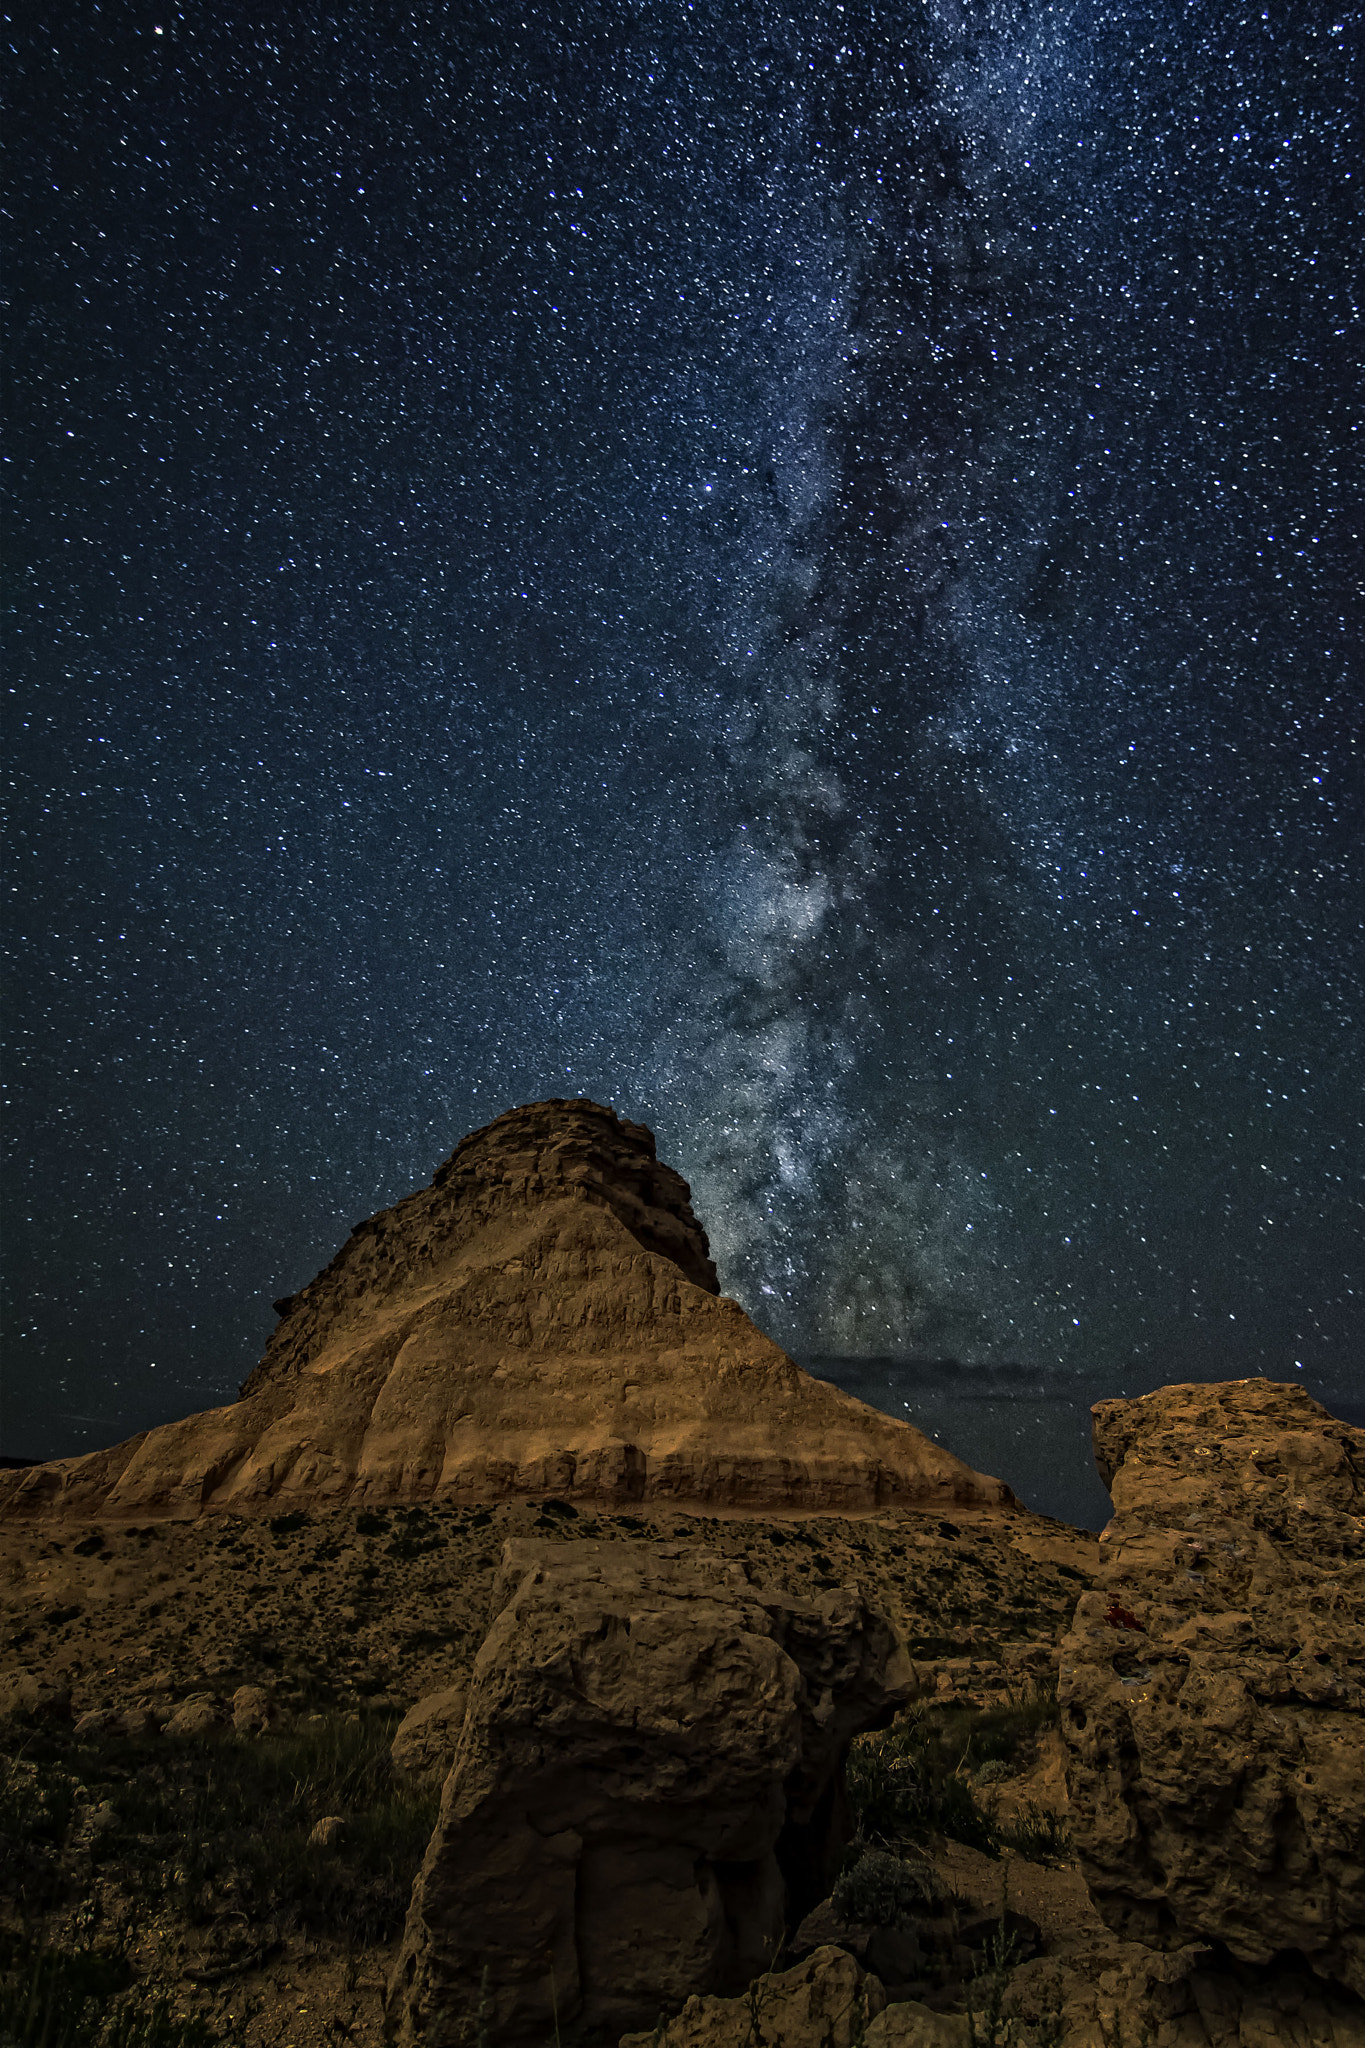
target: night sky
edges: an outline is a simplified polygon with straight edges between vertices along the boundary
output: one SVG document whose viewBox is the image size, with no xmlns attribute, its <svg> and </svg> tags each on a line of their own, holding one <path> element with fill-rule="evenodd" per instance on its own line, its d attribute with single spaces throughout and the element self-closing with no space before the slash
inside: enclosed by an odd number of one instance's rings
<svg viewBox="0 0 1365 2048">
<path fill-rule="evenodd" d="M 1018 0 L 680 0 L 186 9 L 74 1 L 9 18 L 9 346 L 6 1452 L 52 1456 L 233 1395 L 273 1325 L 270 1300 L 306 1282 L 359 1219 L 423 1183 L 464 1133 L 520 1101 L 587 1093 L 649 1123 L 692 1187 L 727 1289 L 796 1353 L 924 1357 L 1103 1388 L 1259 1373 L 1361 1392 L 1364 828 L 1359 7 Z"/>
</svg>

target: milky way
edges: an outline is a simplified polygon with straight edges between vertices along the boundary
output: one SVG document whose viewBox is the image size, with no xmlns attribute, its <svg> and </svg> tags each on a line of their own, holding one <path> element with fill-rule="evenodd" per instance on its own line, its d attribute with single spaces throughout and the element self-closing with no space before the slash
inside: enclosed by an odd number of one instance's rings
<svg viewBox="0 0 1365 2048">
<path fill-rule="evenodd" d="M 464 1132 L 518 1101 L 585 1092 L 646 1120 L 692 1184 L 728 1289 L 790 1347 L 1154 1379 L 1262 1372 L 1346 1385 L 1361 1367 L 1362 867 L 1358 10 L 1076 4 L 499 6 L 477 10 L 58 11 L 27 19 L 12 72 L 10 813 L 8 1294 L 11 1448 L 51 1453 L 232 1393 L 270 1328 L 269 1301 L 310 1277 L 354 1221 L 423 1181 Z"/>
</svg>

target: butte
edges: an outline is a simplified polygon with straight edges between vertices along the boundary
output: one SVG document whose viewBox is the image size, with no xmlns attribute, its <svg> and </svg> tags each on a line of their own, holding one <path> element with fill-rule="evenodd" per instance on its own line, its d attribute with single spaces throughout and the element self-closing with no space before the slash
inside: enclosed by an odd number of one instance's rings
<svg viewBox="0 0 1365 2048">
<path fill-rule="evenodd" d="M 486 1504 L 514 1497 L 553 1497 L 619 1508 L 642 1503 L 706 1513 L 860 1513 L 887 1507 L 985 1509 L 1015 1506 L 1008 1486 L 975 1472 L 917 1430 L 804 1373 L 720 1288 L 685 1180 L 658 1159 L 650 1130 L 584 1098 L 516 1108 L 464 1139 L 428 1185 L 358 1226 L 328 1267 L 296 1294 L 274 1304 L 281 1320 L 235 1402 L 136 1435 L 110 1449 L 0 1475 L 0 1517 L 134 1519 L 421 1501 Z"/>
</svg>

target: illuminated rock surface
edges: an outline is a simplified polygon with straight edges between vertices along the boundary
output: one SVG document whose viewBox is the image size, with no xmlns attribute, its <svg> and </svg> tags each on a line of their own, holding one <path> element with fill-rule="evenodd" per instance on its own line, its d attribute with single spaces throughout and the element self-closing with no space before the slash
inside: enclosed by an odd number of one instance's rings
<svg viewBox="0 0 1365 2048">
<path fill-rule="evenodd" d="M 493 2040 L 542 2044 L 558 2024 L 617 2034 L 698 1992 L 739 1991 L 772 1961 L 793 1899 L 818 1897 L 832 1879 L 848 1830 L 840 1795 L 842 1758 L 854 1733 L 885 1724 L 908 1695 L 910 1667 L 887 1621 L 850 1588 L 801 1603 L 715 1555 L 677 1545 L 522 1540 L 508 1543 L 494 1597 L 494 1622 L 474 1664 L 463 1726 L 435 1831 L 418 1879 L 389 2002 L 400 2041 L 454 2045 L 483 2017 Z"/>
<path fill-rule="evenodd" d="M 1115 1517 L 1100 1545 L 1100 1587 L 1082 1595 L 1062 1655 L 1061 1701 L 1073 1829 L 1086 1879 L 1099 1910 L 1114 1931 L 1159 1947 L 1215 1940 L 1243 1962 L 1261 1964 L 1297 1951 L 1321 1974 L 1365 1994 L 1365 1445 L 1365 1432 L 1334 1419 L 1299 1387 L 1253 1381 L 1169 1387 L 1140 1399 L 1100 1402 L 1094 1412 L 1095 1456 L 1114 1499 Z"/>
<path fill-rule="evenodd" d="M 555 1101 L 514 1110 L 463 1141 L 429 1186 L 359 1226 L 323 1274 L 278 1306 L 282 1320 L 236 1403 L 157 1428 L 109 1450 L 0 1476 L 0 1513 L 125 1518 L 417 1500 L 476 1503 L 537 1494 L 616 1505 L 646 1502 L 752 1511 L 1009 1505 L 1009 1488 L 975 1472 L 919 1432 L 804 1374 L 719 1288 L 683 1179 L 657 1160 L 651 1133 L 588 1101 Z"/>
</svg>

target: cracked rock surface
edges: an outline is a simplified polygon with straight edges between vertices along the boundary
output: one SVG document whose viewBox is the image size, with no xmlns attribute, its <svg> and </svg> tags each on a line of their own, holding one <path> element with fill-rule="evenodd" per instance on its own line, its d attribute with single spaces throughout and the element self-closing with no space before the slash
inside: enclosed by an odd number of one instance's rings
<svg viewBox="0 0 1365 2048">
<path fill-rule="evenodd" d="M 1365 1993 L 1365 1432 L 1337 1420 L 1298 1387 L 1251 1381 L 1168 1387 L 1141 1399 L 1100 1402 L 1094 1411 L 1094 1449 L 1116 1511 L 1101 1543 L 1099 1585 L 1080 1596 L 1071 1632 L 1062 1645 L 1060 1699 L 1073 1830 L 1083 1872 L 1098 1909 L 1115 1932 L 1162 1949 L 1209 1940 L 1250 1965 L 1299 1954 L 1320 1976 Z"/>
<path fill-rule="evenodd" d="M 617 2035 L 683 2003 L 691 1992 L 737 1992 L 763 1970 L 780 1945 L 790 1900 L 822 1895 L 847 1836 L 840 1766 L 853 1734 L 886 1722 L 906 1697 L 910 1667 L 886 1620 L 847 1587 L 807 1603 L 750 1579 L 742 1567 L 691 1546 L 522 1540 L 507 1544 L 489 1633 L 475 1662 L 460 1739 L 391 1983 L 389 2020 L 400 2041 L 442 2048 L 482 2025 L 499 2044 L 544 2043 L 558 2025 Z"/>
</svg>

